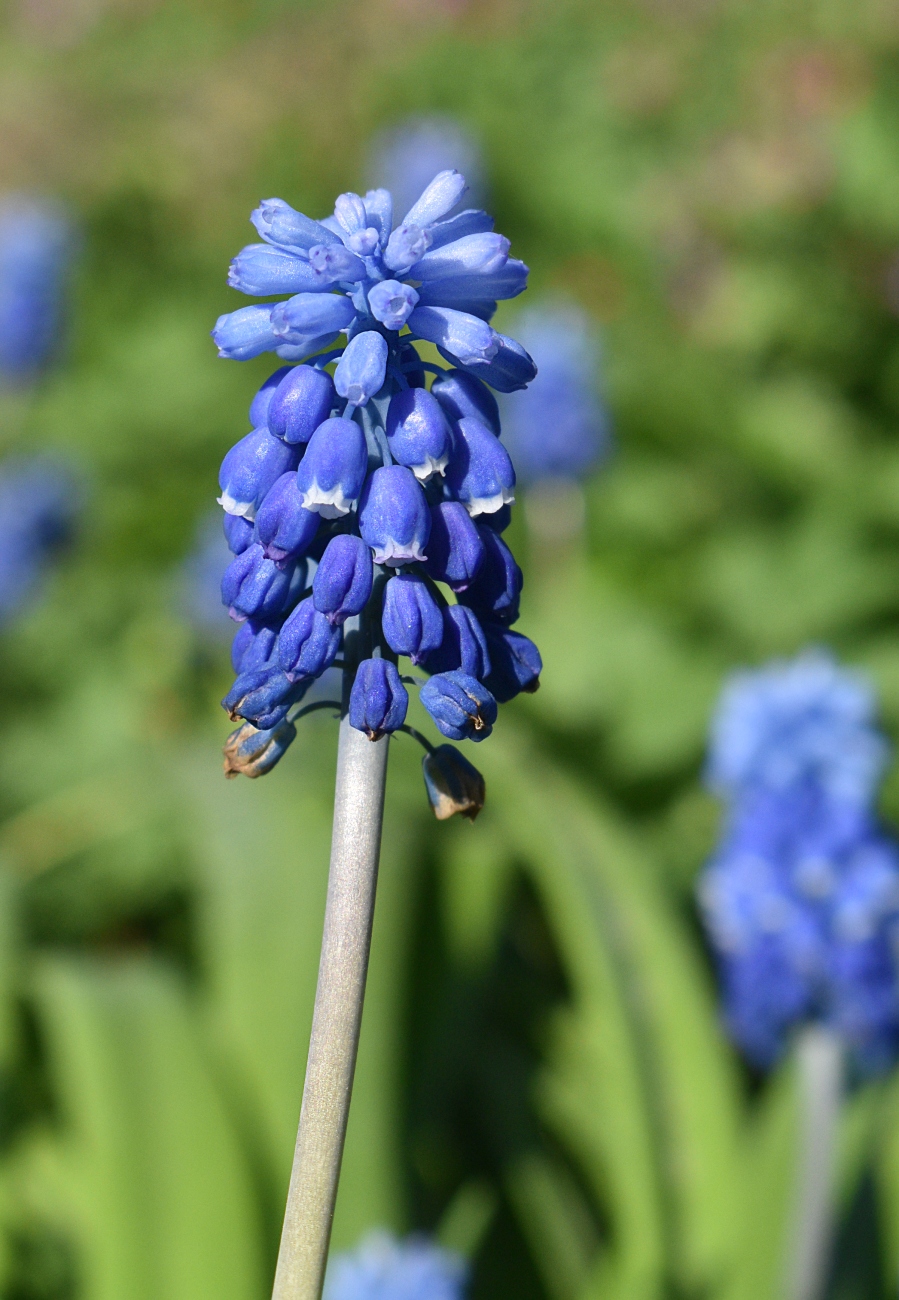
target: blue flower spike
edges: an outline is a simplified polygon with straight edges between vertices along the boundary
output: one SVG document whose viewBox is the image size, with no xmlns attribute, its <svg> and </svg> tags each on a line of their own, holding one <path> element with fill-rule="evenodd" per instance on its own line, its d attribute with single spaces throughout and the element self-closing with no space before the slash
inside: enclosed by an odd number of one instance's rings
<svg viewBox="0 0 899 1300">
<path fill-rule="evenodd" d="M 469 1269 L 461 1257 L 438 1246 L 423 1236 L 412 1236 L 399 1241 L 385 1232 L 375 1232 L 368 1235 L 354 1251 L 337 1255 L 329 1265 L 324 1290 L 324 1300 L 462 1300 Z"/>
<path fill-rule="evenodd" d="M 249 408 L 253 429 L 225 456 L 220 481 L 228 544 L 234 556 L 223 581 L 223 597 L 233 618 L 243 624 L 234 644 L 235 687 L 225 699 L 229 713 L 277 736 L 268 743 L 243 731 L 229 742 L 229 771 L 258 775 L 271 769 L 286 749 L 284 724 L 310 683 L 337 661 L 348 678 L 348 722 L 372 740 L 404 729 L 408 695 L 394 658 L 401 655 L 430 677 L 420 695 L 439 732 L 450 739 L 482 741 L 496 722 L 497 702 L 536 688 L 541 666 L 536 646 L 511 628 L 518 616 L 522 574 L 499 534 L 509 522 L 516 473 L 503 442 L 496 396 L 528 385 L 537 369 L 525 349 L 490 324 L 498 303 L 524 290 L 529 272 L 484 210 L 464 206 L 467 182 L 456 168 L 444 165 L 414 199 L 396 205 L 387 189 L 338 195 L 332 215 L 315 221 L 280 199 L 265 199 L 251 215 L 258 237 L 233 260 L 228 280 L 238 291 L 273 299 L 220 317 L 213 334 L 222 356 L 245 359 L 270 351 L 284 362 L 258 390 Z M 448 807 L 446 789 L 469 790 L 455 801 L 478 808 L 478 774 L 442 745 L 443 759 L 428 758 L 424 775 L 433 809 Z M 423 360 L 420 343 L 435 344 L 446 365 Z"/>
</svg>

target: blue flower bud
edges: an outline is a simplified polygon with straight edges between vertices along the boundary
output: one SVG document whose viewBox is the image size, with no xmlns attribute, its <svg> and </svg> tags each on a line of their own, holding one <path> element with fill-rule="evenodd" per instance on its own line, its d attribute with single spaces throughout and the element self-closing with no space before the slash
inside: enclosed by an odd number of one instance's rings
<svg viewBox="0 0 899 1300">
<path fill-rule="evenodd" d="M 446 355 L 466 366 L 474 364 L 485 365 L 493 359 L 497 352 L 499 335 L 485 322 L 472 315 L 447 308 L 429 306 L 418 307 L 411 313 L 408 323 L 413 335 L 433 343 Z"/>
<path fill-rule="evenodd" d="M 369 306 L 374 318 L 393 331 L 402 329 L 419 300 L 419 294 L 412 286 L 395 280 L 385 280 L 377 283 L 368 293 Z"/>
<path fill-rule="evenodd" d="M 288 251 L 265 244 L 254 244 L 245 247 L 229 264 L 228 285 L 248 295 L 261 296 L 280 294 L 296 294 L 304 292 L 321 292 L 331 287 L 339 277 L 329 277 L 318 274 L 310 262 Z"/>
<path fill-rule="evenodd" d="M 477 577 L 459 597 L 463 603 L 472 607 L 484 617 L 491 617 L 504 624 L 511 625 L 519 616 L 519 602 L 523 579 L 521 571 L 508 547 L 496 533 L 483 528 L 480 532 L 485 546 L 485 558 Z"/>
<path fill-rule="evenodd" d="M 239 625 L 232 642 L 231 657 L 232 666 L 235 673 L 257 670 L 271 663 L 277 652 L 278 633 L 274 628 L 248 620 Z"/>
<path fill-rule="evenodd" d="M 249 410 L 249 421 L 254 430 L 268 425 L 268 414 L 275 391 L 285 376 L 291 373 L 292 367 L 288 366 L 282 366 L 267 378 L 254 397 Z"/>
<path fill-rule="evenodd" d="M 383 335 L 372 329 L 356 335 L 348 344 L 338 363 L 335 371 L 334 382 L 337 393 L 355 406 L 363 406 L 380 391 L 385 381 L 388 352 L 387 342 Z"/>
<path fill-rule="evenodd" d="M 354 282 L 366 277 L 365 265 L 361 258 L 348 248 L 337 244 L 326 245 L 320 244 L 309 249 L 309 265 L 320 278 L 322 282 L 332 284 L 342 281 Z"/>
<path fill-rule="evenodd" d="M 344 294 L 323 293 L 300 293 L 276 305 L 271 310 L 271 327 L 278 343 L 284 343 L 297 347 L 309 346 L 312 340 L 333 336 L 350 325 L 357 312 L 349 297 Z"/>
<path fill-rule="evenodd" d="M 471 417 L 465 417 L 455 424 L 455 444 L 446 472 L 446 480 L 450 489 L 465 505 L 472 516 L 491 513 L 514 501 L 515 472 L 506 449 L 484 424 Z"/>
<path fill-rule="evenodd" d="M 444 635 L 443 620 L 440 607 L 424 581 L 417 577 L 403 574 L 393 577 L 386 584 L 382 617 L 382 629 L 388 644 L 395 653 L 408 656 L 416 666 L 431 652 L 440 646 Z"/>
<path fill-rule="evenodd" d="M 302 365 L 280 371 L 283 377 L 270 400 L 266 422 L 272 434 L 290 444 L 307 443 L 316 428 L 328 418 L 335 400 L 333 383 L 328 372 L 309 366 Z"/>
<path fill-rule="evenodd" d="M 501 235 L 492 232 L 465 236 L 436 249 L 432 248 L 409 270 L 410 277 L 417 280 L 431 281 L 458 276 L 490 276 L 501 270 L 508 260 L 510 241 Z"/>
<path fill-rule="evenodd" d="M 424 564 L 425 570 L 433 580 L 445 582 L 456 592 L 464 591 L 476 576 L 484 559 L 485 550 L 478 528 L 473 522 L 464 505 L 456 501 L 445 501 L 431 507 L 431 529 L 428 545 L 428 555 Z"/>
<path fill-rule="evenodd" d="M 469 739 L 478 742 L 490 736 L 497 714 L 497 704 L 491 693 L 476 679 L 460 670 L 434 675 L 420 690 L 420 699 L 442 734 L 453 740 Z"/>
<path fill-rule="evenodd" d="M 308 681 L 293 682 L 282 672 L 275 667 L 267 667 L 240 674 L 221 703 L 233 722 L 242 717 L 260 730 L 274 729 L 284 720 L 291 706 L 301 698 L 308 686 Z"/>
<path fill-rule="evenodd" d="M 259 730 L 250 723 L 245 722 L 229 736 L 223 750 L 225 758 L 224 768 L 226 777 L 233 780 L 239 773 L 254 779 L 269 772 L 278 762 L 296 737 L 296 728 L 292 723 L 284 721 L 276 727 L 268 730 Z"/>
<path fill-rule="evenodd" d="M 406 274 L 411 266 L 419 260 L 430 246 L 431 240 L 428 232 L 413 224 L 403 223 L 391 233 L 383 257 L 384 265 L 399 274 Z"/>
<path fill-rule="evenodd" d="M 469 361 L 459 356 L 459 360 L 486 383 L 500 393 L 510 393 L 527 386 L 536 376 L 537 368 L 533 360 L 524 348 L 514 340 L 494 331 L 494 340 L 497 345 L 494 355 L 482 359 L 475 358 Z M 444 358 L 452 362 L 457 357 L 452 348 L 441 348 Z"/>
<path fill-rule="evenodd" d="M 338 196 L 335 202 L 334 217 L 345 232 L 349 235 L 365 230 L 368 223 L 364 202 L 359 195 L 353 192 L 347 192 Z"/>
<path fill-rule="evenodd" d="M 429 228 L 432 248 L 439 248 L 464 237 L 494 231 L 494 218 L 481 209 L 467 209 L 444 219 Z"/>
<path fill-rule="evenodd" d="M 355 729 L 365 732 L 370 740 L 376 741 L 384 735 L 395 731 L 403 725 L 408 707 L 408 696 L 395 665 L 387 659 L 364 659 L 358 667 L 351 691 L 349 706 L 349 722 Z"/>
<path fill-rule="evenodd" d="M 430 516 L 423 492 L 412 472 L 403 466 L 380 467 L 369 477 L 360 500 L 359 524 L 362 537 L 373 550 L 375 563 L 392 566 L 424 560 L 423 548 L 427 545 L 430 529 Z"/>
<path fill-rule="evenodd" d="M 539 679 L 542 668 L 542 659 L 535 644 L 520 633 L 500 625 L 487 623 L 483 625 L 490 655 L 491 671 L 482 679 L 499 704 L 507 703 L 521 692 L 535 693 L 539 686 Z"/>
<path fill-rule="evenodd" d="M 389 189 L 379 188 L 368 191 L 364 197 L 364 204 L 366 215 L 366 219 L 371 227 L 377 228 L 380 244 L 385 247 L 393 226 L 393 199 Z"/>
<path fill-rule="evenodd" d="M 243 360 L 252 358 L 268 350 L 273 350 L 282 341 L 276 334 L 272 326 L 270 306 L 249 306 L 220 316 L 211 334 L 221 358 Z"/>
<path fill-rule="evenodd" d="M 484 805 L 486 792 L 483 776 L 458 750 L 448 744 L 439 746 L 424 755 L 422 762 L 423 773 L 429 801 L 437 819 L 444 820 L 457 813 L 467 819 L 474 820 Z"/>
<path fill-rule="evenodd" d="M 441 406 L 424 388 L 408 388 L 397 393 L 391 398 L 386 417 L 386 435 L 391 454 L 398 463 L 411 469 L 419 481 L 426 481 L 436 474 L 442 474 L 449 459 L 451 444 L 451 431 Z"/>
<path fill-rule="evenodd" d="M 484 319 L 492 316 L 496 306 L 496 300 L 506 300 L 518 296 L 527 286 L 529 270 L 524 263 L 515 259 L 509 259 L 500 271 L 487 275 L 460 275 L 447 279 L 428 282 L 421 286 L 418 292 L 420 306 L 439 305 L 470 313 Z"/>
<path fill-rule="evenodd" d="M 457 204 L 468 187 L 464 176 L 454 169 L 447 169 L 438 173 L 426 188 L 411 209 L 407 212 L 402 224 L 413 224 L 423 228 L 436 222 L 447 216 Z"/>
<path fill-rule="evenodd" d="M 453 605 L 443 609 L 443 633 L 440 645 L 426 660 L 426 668 L 432 675 L 458 670 L 484 681 L 492 669 L 487 641 L 477 616 L 466 605 Z"/>
<path fill-rule="evenodd" d="M 264 240 L 269 243 L 307 250 L 318 244 L 336 244 L 340 242 L 338 236 L 319 223 L 294 210 L 283 200 L 275 198 L 261 201 L 260 205 L 251 215 L 250 220 Z"/>
<path fill-rule="evenodd" d="M 323 422 L 314 432 L 297 472 L 297 482 L 305 509 L 317 511 L 324 518 L 333 519 L 347 513 L 358 499 L 364 483 L 368 464 L 368 455 L 364 433 L 357 422 L 341 417 L 334 417 Z"/>
<path fill-rule="evenodd" d="M 284 611 L 294 591 L 295 566 L 281 569 L 271 560 L 266 558 L 261 545 L 254 543 L 232 561 L 226 570 L 222 580 L 222 602 L 228 609 L 229 615 L 238 622 L 245 619 L 268 620 L 276 617 Z"/>
<path fill-rule="evenodd" d="M 375 253 L 381 242 L 379 229 L 375 227 L 369 227 L 364 230 L 357 231 L 345 237 L 346 247 L 361 258 L 366 258 Z"/>
<path fill-rule="evenodd" d="M 281 476 L 267 494 L 258 510 L 256 520 L 256 535 L 266 557 L 281 566 L 303 554 L 312 542 L 318 530 L 320 515 L 303 507 L 295 472 L 288 472 Z"/>
<path fill-rule="evenodd" d="M 315 608 L 333 624 L 340 625 L 348 617 L 361 613 L 371 594 L 373 582 L 373 568 L 370 550 L 360 537 L 350 534 L 340 534 L 329 541 L 316 571 L 313 581 L 313 601 Z"/>
<path fill-rule="evenodd" d="M 456 421 L 465 418 L 475 418 L 487 427 L 498 438 L 501 432 L 499 407 L 494 396 L 481 380 L 463 371 L 455 369 L 435 377 L 431 391 L 451 420 Z"/>
<path fill-rule="evenodd" d="M 225 513 L 223 517 L 223 529 L 228 546 L 233 555 L 239 555 L 251 545 L 254 539 L 254 527 L 253 522 L 242 516 Z"/>
<path fill-rule="evenodd" d="M 306 597 L 296 608 L 286 620 L 279 635 L 278 649 L 280 666 L 291 681 L 317 677 L 329 667 L 336 656 L 341 640 L 341 628 L 332 624 L 325 615 L 316 610 L 311 597 Z"/>
<path fill-rule="evenodd" d="M 228 514 L 241 515 L 253 520 L 257 510 L 268 492 L 282 474 L 297 467 L 298 451 L 270 435 L 267 429 L 261 428 L 246 435 L 225 456 L 219 475 L 219 483 L 223 493 L 217 501 Z"/>
</svg>

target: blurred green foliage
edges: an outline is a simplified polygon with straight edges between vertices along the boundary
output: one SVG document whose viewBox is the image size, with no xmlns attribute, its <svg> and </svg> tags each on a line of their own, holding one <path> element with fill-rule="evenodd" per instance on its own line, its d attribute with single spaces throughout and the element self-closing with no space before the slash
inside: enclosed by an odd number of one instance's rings
<svg viewBox="0 0 899 1300">
<path fill-rule="evenodd" d="M 881 0 L 671 0 L 331 0 L 10 0 L 0 47 L 2 187 L 58 191 L 82 217 L 84 236 L 65 361 L 33 396 L 7 394 L 0 409 L 2 451 L 60 448 L 81 462 L 92 488 L 79 540 L 40 603 L 0 639 L 4 715 L 0 762 L 0 1295 L 11 1300 L 255 1300 L 268 1292 L 298 1109 L 323 913 L 335 731 L 319 714 L 272 777 L 224 784 L 217 751 L 228 727 L 216 704 L 228 681 L 224 641 L 192 629 L 177 606 L 177 569 L 213 499 L 218 460 L 245 429 L 245 408 L 268 363 L 217 363 L 207 330 L 239 300 L 223 283 L 227 261 L 250 235 L 245 218 L 262 193 L 317 213 L 361 178 L 370 134 L 409 111 L 454 112 L 483 142 L 499 226 L 533 268 L 531 296 L 560 290 L 576 296 L 602 323 L 618 454 L 587 489 L 586 531 L 566 544 L 541 539 L 519 509 L 511 534 L 528 572 L 523 623 L 547 661 L 541 693 L 505 709 L 495 736 L 479 750 L 490 801 L 476 827 L 435 825 L 425 809 L 416 754 L 395 741 L 371 978 L 334 1240 L 343 1249 L 374 1225 L 431 1231 L 474 1254 L 472 1300 L 776 1300 L 781 1290 L 798 1148 L 792 1062 L 767 1081 L 749 1077 L 723 1038 L 692 898 L 693 880 L 715 838 L 718 812 L 699 782 L 707 713 L 728 667 L 824 640 L 876 678 L 889 731 L 899 732 L 899 19 Z M 838 1243 L 830 1300 L 880 1300 L 899 1279 L 899 1080 L 855 1090 L 841 1136 Z M 899 818 L 899 777 L 891 777 L 883 809 Z"/>
</svg>

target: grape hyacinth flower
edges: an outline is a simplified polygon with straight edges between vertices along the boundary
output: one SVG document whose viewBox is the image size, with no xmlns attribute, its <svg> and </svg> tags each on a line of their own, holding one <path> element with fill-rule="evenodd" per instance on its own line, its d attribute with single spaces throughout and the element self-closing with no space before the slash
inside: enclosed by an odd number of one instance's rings
<svg viewBox="0 0 899 1300">
<path fill-rule="evenodd" d="M 0 203 L 0 380 L 7 384 L 19 384 L 32 380 L 49 359 L 58 341 L 61 324 L 64 283 L 74 244 L 72 225 L 57 204 L 22 195 L 9 197 Z"/>
<path fill-rule="evenodd" d="M 355 1251 L 337 1256 L 329 1267 L 323 1300 L 462 1300 L 468 1268 L 462 1258 L 431 1243 L 427 1238 L 413 1236 L 398 1242 L 386 1233 L 378 1232 L 369 1235 Z"/>
<path fill-rule="evenodd" d="M 53 559 L 71 539 L 80 505 L 80 487 L 70 469 L 63 464 L 46 459 L 9 460 L 0 467 L 0 622 L 7 622 L 35 595 Z"/>
<path fill-rule="evenodd" d="M 435 746 L 405 722 L 413 678 L 400 674 L 399 656 L 430 676 L 418 696 L 439 732 L 450 739 L 483 741 L 497 721 L 497 691 L 504 701 L 537 688 L 542 663 L 535 645 L 511 628 L 518 618 L 522 573 L 500 534 L 508 524 L 516 484 L 513 463 L 502 441 L 495 391 L 515 393 L 533 380 L 537 368 L 523 346 L 490 326 L 498 302 L 525 290 L 528 272 L 484 210 L 460 207 L 467 185 L 459 171 L 446 168 L 433 177 L 404 213 L 385 189 L 339 195 L 332 215 L 314 221 L 278 198 L 263 201 L 250 218 L 263 242 L 245 248 L 232 263 L 228 283 L 250 295 L 282 298 L 220 316 L 213 332 L 221 357 L 245 359 L 270 351 L 283 362 L 250 403 L 250 430 L 225 457 L 219 480 L 232 559 L 222 579 L 222 599 L 236 623 L 233 686 L 222 703 L 239 726 L 226 744 L 226 772 L 257 777 L 272 769 L 293 740 L 297 720 L 315 709 L 334 708 L 341 716 L 329 900 L 301 1120 L 275 1285 L 277 1300 L 319 1300 L 357 1043 L 372 917 L 389 736 L 402 731 L 423 743 L 425 785 L 435 816 L 474 816 L 483 804 L 483 780 L 451 745 Z M 303 702 L 314 681 L 336 664 L 343 672 L 343 700 Z M 433 344 L 445 365 L 423 360 L 418 343 Z"/>
<path fill-rule="evenodd" d="M 720 972 L 727 1029 L 751 1063 L 764 1070 L 775 1064 L 794 1037 L 805 1116 L 805 1143 L 788 1292 L 797 1300 L 821 1295 L 830 1252 L 829 1182 L 839 1110 L 844 1058 L 862 1076 L 885 1072 L 899 1056 L 899 846 L 880 824 L 873 804 L 887 758 L 887 743 L 876 727 L 873 690 L 860 674 L 841 668 L 829 654 L 814 649 L 755 671 L 736 673 L 726 685 L 712 723 L 707 780 L 726 803 L 723 836 L 700 881 L 700 903 Z"/>
</svg>

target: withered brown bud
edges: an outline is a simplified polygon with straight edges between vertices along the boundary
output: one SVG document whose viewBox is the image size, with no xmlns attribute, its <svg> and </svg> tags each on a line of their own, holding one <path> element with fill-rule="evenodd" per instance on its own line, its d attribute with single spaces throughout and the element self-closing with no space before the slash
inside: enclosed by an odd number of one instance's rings
<svg viewBox="0 0 899 1300">
<path fill-rule="evenodd" d="M 445 820 L 457 813 L 466 818 L 474 820 L 483 807 L 485 800 L 485 784 L 482 774 L 452 745 L 444 744 L 426 754 L 421 762 L 429 800 L 435 815 L 440 820 Z"/>
<path fill-rule="evenodd" d="M 296 736 L 296 729 L 292 723 L 286 720 L 271 730 L 259 730 L 247 721 L 229 735 L 223 750 L 225 758 L 224 769 L 227 778 L 232 779 L 241 773 L 253 779 L 265 774 L 275 766 Z"/>
</svg>

